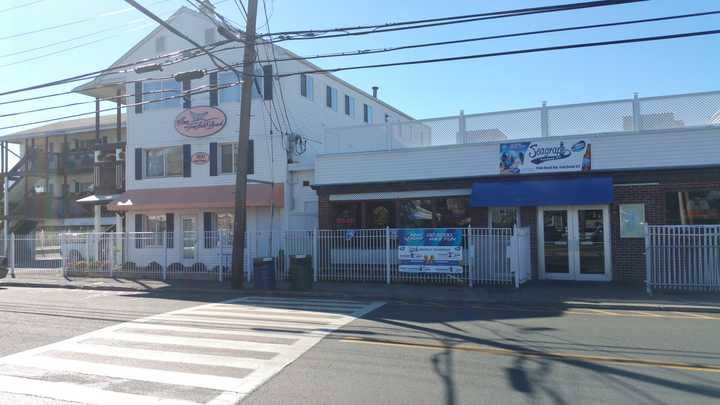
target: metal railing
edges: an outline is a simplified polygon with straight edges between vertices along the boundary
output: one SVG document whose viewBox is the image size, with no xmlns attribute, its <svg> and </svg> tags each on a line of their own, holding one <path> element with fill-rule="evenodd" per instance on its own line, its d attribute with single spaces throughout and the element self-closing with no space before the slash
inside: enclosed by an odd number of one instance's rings
<svg viewBox="0 0 720 405">
<path fill-rule="evenodd" d="M 441 285 L 503 285 L 518 286 L 527 279 L 523 274 L 529 276 L 529 229 L 461 228 L 462 250 L 461 271 L 450 273 L 420 273 L 403 270 L 399 257 L 399 229 L 379 229 L 268 231 L 247 232 L 245 256 L 245 280 L 251 282 L 253 277 L 253 258 L 270 257 L 274 259 L 276 280 L 290 280 L 290 257 L 297 255 L 309 256 L 312 261 L 314 281 L 436 284 Z M 198 278 L 222 281 L 229 279 L 232 249 L 232 234 L 225 232 L 157 232 L 113 233 L 82 233 L 11 235 L 8 247 L 9 261 L 13 274 L 34 273 L 54 273 L 68 275 L 91 275 L 163 279 Z M 525 269 L 523 259 L 528 265 Z"/>
<path fill-rule="evenodd" d="M 626 99 L 553 106 L 543 103 L 541 107 L 474 114 L 460 114 L 456 116 L 369 125 L 329 128 L 325 130 L 324 153 L 340 153 L 389 150 L 415 147 L 477 143 L 551 136 L 562 136 L 604 133 L 630 133 L 643 131 L 711 127 L 720 126 L 720 91 L 653 97 L 635 97 Z"/>
<path fill-rule="evenodd" d="M 691 290 L 720 290 L 720 225 L 647 225 L 645 233 L 646 277 L 646 287 L 649 294 L 656 289 Z"/>
</svg>

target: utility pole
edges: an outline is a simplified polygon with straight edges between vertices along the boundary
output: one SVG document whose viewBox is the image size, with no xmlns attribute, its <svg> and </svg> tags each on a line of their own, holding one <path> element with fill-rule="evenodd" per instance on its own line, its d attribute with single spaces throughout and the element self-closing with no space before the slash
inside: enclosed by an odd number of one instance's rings
<svg viewBox="0 0 720 405">
<path fill-rule="evenodd" d="M 244 278 L 244 259 L 246 232 L 246 191 L 247 187 L 248 151 L 252 97 L 251 93 L 254 73 L 256 24 L 257 6 L 257 0 L 249 0 L 248 5 L 243 54 L 243 69 L 241 95 L 240 124 L 238 138 L 238 152 L 235 194 L 234 231 L 232 254 L 231 275 L 232 288 L 243 288 Z"/>
</svg>

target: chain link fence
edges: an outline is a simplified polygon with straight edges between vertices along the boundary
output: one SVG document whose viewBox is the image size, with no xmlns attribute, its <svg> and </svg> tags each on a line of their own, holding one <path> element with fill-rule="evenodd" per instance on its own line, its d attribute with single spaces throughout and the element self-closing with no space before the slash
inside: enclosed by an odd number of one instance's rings
<svg viewBox="0 0 720 405">
<path fill-rule="evenodd" d="M 325 134 L 325 153 L 341 153 L 389 150 L 417 147 L 489 142 L 550 136 L 584 135 L 602 133 L 616 133 L 720 126 L 720 91 L 654 97 L 635 97 L 627 99 L 554 106 L 544 105 L 534 108 L 475 114 L 462 114 L 455 116 L 409 121 L 335 128 L 327 128 Z"/>
</svg>

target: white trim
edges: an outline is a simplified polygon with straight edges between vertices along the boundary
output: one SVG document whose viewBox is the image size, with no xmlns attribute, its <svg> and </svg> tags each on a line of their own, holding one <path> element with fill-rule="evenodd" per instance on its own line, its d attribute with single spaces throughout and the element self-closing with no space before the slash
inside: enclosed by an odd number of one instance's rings
<svg viewBox="0 0 720 405">
<path fill-rule="evenodd" d="M 330 201 L 347 201 L 370 200 L 393 199 L 416 198 L 455 196 L 465 196 L 471 194 L 471 189 L 443 189 L 439 190 L 406 191 L 398 192 L 387 192 L 365 193 L 339 194 L 330 195 Z"/>
</svg>

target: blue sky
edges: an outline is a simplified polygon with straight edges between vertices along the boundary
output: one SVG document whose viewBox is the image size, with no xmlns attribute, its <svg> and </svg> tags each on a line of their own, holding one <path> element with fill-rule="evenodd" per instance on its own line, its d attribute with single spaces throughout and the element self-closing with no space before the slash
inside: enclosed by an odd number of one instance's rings
<svg viewBox="0 0 720 405">
<path fill-rule="evenodd" d="M 381 98 L 417 118 L 455 115 L 461 108 L 470 113 L 539 106 L 546 99 L 550 105 L 632 97 L 633 91 L 648 96 L 718 89 L 719 35 L 658 42 L 520 55 L 456 62 L 343 72 L 339 76 L 368 91 L 372 85 L 379 85 Z M 105 68 L 154 28 L 149 20 L 120 0 L 98 0 L 78 2 L 65 0 L 44 0 L 29 6 L 2 12 L 7 8 L 28 3 L 34 0 L 3 0 L 0 11 L 0 92 Z M 720 2 L 709 0 L 653 0 L 636 4 L 493 20 L 426 29 L 346 38 L 288 42 L 284 46 L 300 55 L 304 55 L 455 39 L 558 27 L 662 16 L 720 9 Z M 564 2 L 523 0 L 483 1 L 457 0 L 441 2 L 427 0 L 405 1 L 367 0 L 360 2 L 343 2 L 335 0 L 266 0 L 271 14 L 270 27 L 272 31 L 331 27 L 406 20 L 555 4 Z M 681 20 L 565 33 L 549 34 L 372 55 L 317 60 L 322 68 L 492 52 L 507 50 L 715 29 L 720 28 L 720 15 Z M 81 106 L 0 119 L 0 127 L 94 110 L 92 103 Z M 85 96 L 67 95 L 38 101 L 0 106 L 0 114 L 73 102 L 90 100 Z M 179 0 L 142 0 L 142 4 L 165 18 L 186 2 Z M 218 11 L 236 21 L 242 20 L 232 0 L 218 5 Z M 13 38 L 7 37 L 46 27 L 85 19 L 89 20 L 44 32 Z M 64 44 L 12 56 L 6 55 L 88 34 L 93 35 Z M 95 40 L 99 42 L 28 62 L 14 63 Z M 26 97 L 71 89 L 72 84 L 21 94 Z M 258 22 L 261 32 L 266 32 L 264 16 L 261 11 Z M 0 101 L 9 101 L 20 96 L 0 96 Z M 1 135 L 21 130 L 26 128 L 2 130 Z"/>
</svg>

